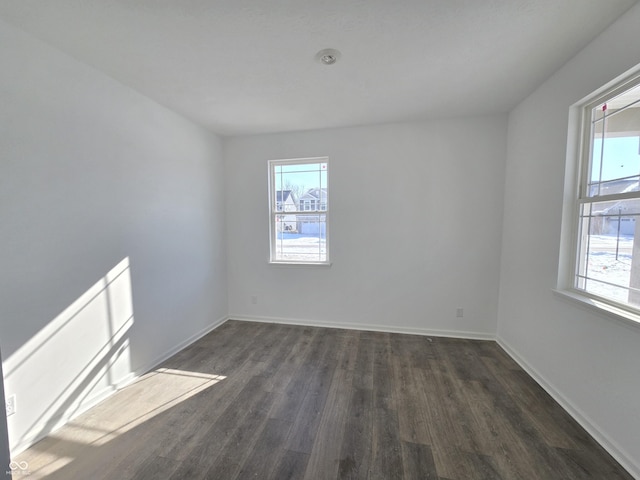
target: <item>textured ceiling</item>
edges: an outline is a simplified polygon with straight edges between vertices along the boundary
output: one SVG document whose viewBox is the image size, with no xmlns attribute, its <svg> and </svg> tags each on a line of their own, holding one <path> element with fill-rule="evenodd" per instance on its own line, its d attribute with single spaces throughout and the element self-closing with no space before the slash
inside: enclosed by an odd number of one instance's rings
<svg viewBox="0 0 640 480">
<path fill-rule="evenodd" d="M 631 6 L 636 0 L 175 0 L 0 0 L 0 17 L 217 133 L 231 135 L 310 129 L 502 112 L 508 111 Z M 319 64 L 313 57 L 323 48 L 337 48 L 343 55 L 332 67 Z"/>
</svg>

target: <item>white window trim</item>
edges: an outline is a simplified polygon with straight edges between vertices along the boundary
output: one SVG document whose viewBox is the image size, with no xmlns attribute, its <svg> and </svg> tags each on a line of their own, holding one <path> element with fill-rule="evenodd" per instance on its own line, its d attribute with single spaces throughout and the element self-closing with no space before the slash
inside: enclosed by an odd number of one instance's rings
<svg viewBox="0 0 640 480">
<path fill-rule="evenodd" d="M 268 193 L 269 197 L 268 201 L 269 219 L 269 265 L 296 267 L 327 267 L 332 265 L 330 258 L 330 218 L 329 209 L 323 210 L 302 210 L 293 213 L 301 213 L 309 214 L 318 213 L 325 216 L 325 224 L 326 252 L 324 261 L 298 261 L 276 260 L 276 231 L 274 218 L 278 213 L 275 209 L 275 193 L 273 190 L 275 187 L 275 170 L 274 166 L 286 164 L 304 164 L 327 163 L 327 188 L 331 183 L 330 178 L 331 174 L 331 170 L 328 157 L 311 157 L 307 158 L 300 158 L 268 160 Z"/>
<path fill-rule="evenodd" d="M 577 264 L 579 232 L 580 189 L 589 166 L 582 152 L 589 149 L 590 136 L 587 132 L 590 125 L 590 113 L 592 108 L 640 83 L 640 64 L 570 107 L 565 174 L 559 262 L 557 284 L 553 292 L 561 297 L 569 299 L 592 311 L 600 313 L 634 327 L 640 328 L 640 309 L 575 288 L 575 277 Z"/>
<path fill-rule="evenodd" d="M 584 292 L 567 289 L 553 289 L 553 293 L 562 298 L 566 299 L 579 306 L 583 307 L 592 312 L 606 315 L 607 317 L 633 327 L 640 328 L 640 314 L 630 311 L 625 308 L 617 307 L 609 302 L 598 299 L 592 296 L 583 295 Z"/>
</svg>

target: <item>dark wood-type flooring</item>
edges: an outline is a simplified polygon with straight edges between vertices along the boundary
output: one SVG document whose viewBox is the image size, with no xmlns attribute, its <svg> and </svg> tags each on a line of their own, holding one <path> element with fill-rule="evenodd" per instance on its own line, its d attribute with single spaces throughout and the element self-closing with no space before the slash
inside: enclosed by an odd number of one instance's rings
<svg viewBox="0 0 640 480">
<path fill-rule="evenodd" d="M 628 479 L 632 478 L 547 394 L 494 342 L 229 321 L 139 380 L 120 391 L 14 459 L 28 464 L 29 477 L 58 479 L 215 480 L 248 479 L 437 479 L 441 480 L 506 479 L 510 480 L 557 479 Z"/>
</svg>

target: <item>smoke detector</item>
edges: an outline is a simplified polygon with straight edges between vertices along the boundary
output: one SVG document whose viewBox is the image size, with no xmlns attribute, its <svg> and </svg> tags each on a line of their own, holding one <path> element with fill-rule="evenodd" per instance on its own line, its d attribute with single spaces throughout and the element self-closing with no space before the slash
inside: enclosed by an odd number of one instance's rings
<svg viewBox="0 0 640 480">
<path fill-rule="evenodd" d="M 335 64 L 341 55 L 339 51 L 335 49 L 328 48 L 321 50 L 317 53 L 315 57 L 318 62 L 324 65 L 331 65 Z"/>
</svg>

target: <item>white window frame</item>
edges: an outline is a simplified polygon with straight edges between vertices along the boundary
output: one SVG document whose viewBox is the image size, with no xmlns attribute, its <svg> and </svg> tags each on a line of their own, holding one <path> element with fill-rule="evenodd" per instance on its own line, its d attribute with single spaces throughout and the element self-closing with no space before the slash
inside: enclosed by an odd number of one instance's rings
<svg viewBox="0 0 640 480">
<path fill-rule="evenodd" d="M 324 210 L 310 209 L 310 201 L 306 201 L 302 206 L 298 205 L 297 209 L 287 213 L 291 215 L 316 213 L 325 217 L 325 251 L 324 260 L 305 261 L 299 260 L 281 259 L 277 258 L 277 216 L 283 213 L 277 211 L 276 200 L 276 193 L 275 167 L 281 165 L 327 164 L 327 185 L 320 185 L 320 188 L 327 188 L 327 200 L 329 195 L 330 176 L 329 157 L 313 157 L 307 158 L 272 160 L 268 160 L 269 225 L 269 240 L 270 248 L 269 263 L 277 265 L 299 265 L 322 266 L 330 266 L 329 245 L 329 211 L 328 204 Z"/>
<path fill-rule="evenodd" d="M 563 214 L 557 287 L 554 292 L 618 320 L 622 320 L 640 328 L 640 307 L 597 295 L 577 287 L 578 266 L 580 251 L 580 207 L 585 202 L 591 157 L 591 116 L 593 108 L 607 102 L 628 90 L 640 85 L 640 65 L 576 104 L 570 109 L 564 196 Z M 607 195 L 606 200 L 640 198 L 639 192 Z M 595 197 L 597 201 L 602 201 L 600 197 Z"/>
</svg>

